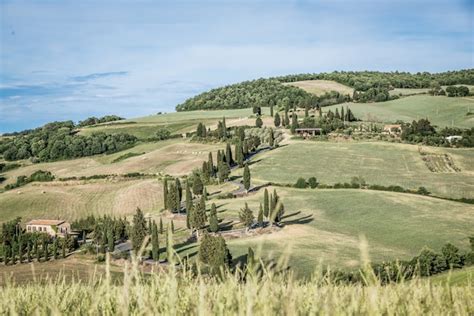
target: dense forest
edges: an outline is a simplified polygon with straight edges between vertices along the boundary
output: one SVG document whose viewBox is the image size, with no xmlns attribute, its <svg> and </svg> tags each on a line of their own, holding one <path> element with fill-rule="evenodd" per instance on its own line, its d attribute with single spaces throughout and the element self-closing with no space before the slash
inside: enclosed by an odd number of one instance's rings
<svg viewBox="0 0 474 316">
<path fill-rule="evenodd" d="M 42 127 L 20 133 L 16 137 L 10 138 L 6 138 L 0 141 L 0 154 L 2 154 L 5 160 L 9 161 L 32 158 L 38 162 L 75 158 L 105 153 L 111 153 L 119 151 L 132 146 L 137 141 L 136 137 L 126 134 L 120 134 L 108 135 L 104 133 L 96 133 L 89 136 L 78 135 L 73 122 L 70 121 L 48 123 Z"/>
<path fill-rule="evenodd" d="M 248 81 L 210 90 L 189 99 L 175 107 L 177 111 L 205 110 L 214 109 L 228 109 L 247 108 L 255 106 L 268 106 L 281 104 L 284 99 L 289 99 L 290 107 L 296 106 L 303 107 L 308 104 L 313 107 L 324 106 L 341 103 L 351 100 L 355 102 L 383 102 L 399 96 L 390 96 L 389 91 L 396 88 L 431 88 L 439 86 L 447 86 L 461 84 L 474 85 L 474 69 L 454 71 L 440 73 L 430 73 L 426 72 L 413 74 L 405 72 L 375 72 L 371 71 L 355 72 L 338 72 L 314 74 L 300 74 Z M 355 89 L 355 93 L 351 96 L 335 95 L 336 92 L 317 97 L 295 87 L 284 85 L 282 83 L 299 81 L 304 80 L 332 80 L 351 87 Z"/>
</svg>

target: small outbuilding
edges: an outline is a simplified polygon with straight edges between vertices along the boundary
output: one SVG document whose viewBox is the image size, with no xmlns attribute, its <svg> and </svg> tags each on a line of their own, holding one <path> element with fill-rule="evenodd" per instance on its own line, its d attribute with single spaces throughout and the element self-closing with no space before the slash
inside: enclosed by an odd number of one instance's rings
<svg viewBox="0 0 474 316">
<path fill-rule="evenodd" d="M 304 138 L 308 138 L 313 137 L 317 135 L 321 135 L 322 133 L 322 129 L 320 128 L 296 128 L 295 131 L 296 134 L 303 137 Z"/>
<path fill-rule="evenodd" d="M 383 130 L 384 132 L 385 133 L 391 135 L 397 135 L 397 136 L 401 134 L 402 130 L 401 124 L 391 124 L 389 125 L 385 125 Z"/>
<path fill-rule="evenodd" d="M 463 138 L 462 136 L 458 135 L 451 135 L 453 136 L 448 136 L 447 135 L 446 140 L 448 140 L 449 143 L 452 143 L 454 141 L 456 142 L 462 140 Z"/>
</svg>

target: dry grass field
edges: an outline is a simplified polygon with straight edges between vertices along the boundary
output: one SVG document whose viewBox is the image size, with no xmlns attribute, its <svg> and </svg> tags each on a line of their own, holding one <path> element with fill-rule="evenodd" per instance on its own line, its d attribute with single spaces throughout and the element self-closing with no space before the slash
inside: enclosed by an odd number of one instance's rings
<svg viewBox="0 0 474 316">
<path fill-rule="evenodd" d="M 146 213 L 156 213 L 163 207 L 162 196 L 162 185 L 158 180 L 154 179 L 141 180 L 117 181 L 110 180 L 78 181 L 38 183 L 33 183 L 23 187 L 0 194 L 0 222 L 5 222 L 21 216 L 24 221 L 37 218 L 59 218 L 72 220 L 89 215 L 99 216 L 105 214 L 120 216 L 126 216 L 134 213 L 138 206 Z"/>
<path fill-rule="evenodd" d="M 348 94 L 352 97 L 354 89 L 345 85 L 338 83 L 334 81 L 326 80 L 304 80 L 306 81 L 301 81 L 286 83 L 283 85 L 289 85 L 298 87 L 308 92 L 318 96 L 322 95 L 327 92 L 336 91 L 344 95 Z"/>
</svg>

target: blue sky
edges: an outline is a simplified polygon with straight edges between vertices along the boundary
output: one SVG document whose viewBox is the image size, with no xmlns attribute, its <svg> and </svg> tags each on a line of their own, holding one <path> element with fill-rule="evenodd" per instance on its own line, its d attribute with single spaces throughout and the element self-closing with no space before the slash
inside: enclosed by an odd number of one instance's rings
<svg viewBox="0 0 474 316">
<path fill-rule="evenodd" d="M 94 115 L 116 114 L 128 117 L 133 117 L 174 110 L 175 105 L 196 94 L 214 87 L 249 79 L 294 73 L 340 70 L 427 71 L 433 72 L 474 67 L 473 52 L 473 21 L 474 1 L 416 1 L 387 1 L 383 0 L 361 1 L 260 1 L 256 0 L 186 1 L 98 1 L 14 1 L 0 0 L 0 132 L 31 128 L 53 120 L 78 120 Z"/>
</svg>

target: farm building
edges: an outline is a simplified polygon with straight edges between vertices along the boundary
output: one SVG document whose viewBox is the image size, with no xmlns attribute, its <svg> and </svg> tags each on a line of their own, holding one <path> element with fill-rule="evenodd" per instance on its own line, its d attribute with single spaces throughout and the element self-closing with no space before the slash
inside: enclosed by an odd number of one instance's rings
<svg viewBox="0 0 474 316">
<path fill-rule="evenodd" d="M 63 220 L 46 220 L 40 219 L 38 220 L 32 220 L 26 224 L 26 228 L 27 232 L 41 232 L 46 233 L 53 237 L 63 237 L 66 235 L 71 233 L 71 227 L 69 223 Z"/>
<path fill-rule="evenodd" d="M 449 143 L 452 143 L 454 141 L 458 141 L 463 139 L 463 137 L 458 135 L 451 135 L 453 136 L 448 136 L 447 135 L 446 140 L 448 140 Z"/>
<path fill-rule="evenodd" d="M 383 131 L 383 132 L 388 134 L 391 135 L 399 135 L 402 131 L 402 129 L 400 124 L 393 124 L 389 125 L 385 125 Z"/>
<path fill-rule="evenodd" d="M 322 129 L 320 128 L 296 128 L 295 130 L 296 134 L 305 138 L 307 138 L 322 134 Z"/>
</svg>

